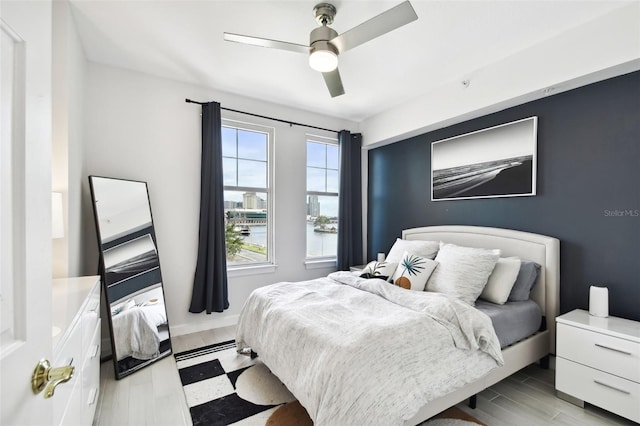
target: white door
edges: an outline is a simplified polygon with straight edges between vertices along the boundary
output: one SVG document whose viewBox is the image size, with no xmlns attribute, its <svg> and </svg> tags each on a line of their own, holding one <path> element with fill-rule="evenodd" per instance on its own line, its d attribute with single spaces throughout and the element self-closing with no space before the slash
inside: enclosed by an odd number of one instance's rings
<svg viewBox="0 0 640 426">
<path fill-rule="evenodd" d="M 35 396 L 31 389 L 31 375 L 40 358 L 52 359 L 51 294 L 51 51 L 51 1 L 1 0 L 0 4 L 1 36 L 0 63 L 1 83 L 0 220 L 0 390 L 1 412 L 0 425 L 12 425 L 51 424 L 53 398 L 45 400 L 42 393 Z"/>
</svg>

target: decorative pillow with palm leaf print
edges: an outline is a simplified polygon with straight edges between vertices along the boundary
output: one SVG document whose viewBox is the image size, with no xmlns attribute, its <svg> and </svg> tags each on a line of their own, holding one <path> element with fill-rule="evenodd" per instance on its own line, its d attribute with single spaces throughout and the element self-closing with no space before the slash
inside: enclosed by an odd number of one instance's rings
<svg viewBox="0 0 640 426">
<path fill-rule="evenodd" d="M 392 277 L 392 283 L 400 287 L 407 289 L 419 291 L 423 291 L 428 280 L 431 274 L 437 266 L 437 262 L 433 260 L 406 252 L 405 251 Z"/>
<path fill-rule="evenodd" d="M 382 279 L 386 281 L 392 276 L 398 265 L 398 263 L 392 262 L 383 262 L 373 261 L 368 263 L 362 271 L 360 277 L 365 278 L 377 278 Z"/>
</svg>

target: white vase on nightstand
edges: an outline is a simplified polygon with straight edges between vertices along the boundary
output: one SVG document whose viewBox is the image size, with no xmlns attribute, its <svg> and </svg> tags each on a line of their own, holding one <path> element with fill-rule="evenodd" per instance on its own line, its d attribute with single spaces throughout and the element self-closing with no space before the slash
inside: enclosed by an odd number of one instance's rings
<svg viewBox="0 0 640 426">
<path fill-rule="evenodd" d="M 590 286 L 589 308 L 589 312 L 592 316 L 605 318 L 608 317 L 609 313 L 608 288 L 606 287 Z"/>
</svg>

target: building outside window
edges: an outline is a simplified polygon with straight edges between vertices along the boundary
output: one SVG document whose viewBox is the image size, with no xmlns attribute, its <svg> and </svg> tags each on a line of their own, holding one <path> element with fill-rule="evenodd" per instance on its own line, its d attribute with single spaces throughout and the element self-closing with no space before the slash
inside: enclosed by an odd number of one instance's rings
<svg viewBox="0 0 640 426">
<path fill-rule="evenodd" d="M 337 257 L 339 174 L 339 148 L 337 140 L 327 138 L 307 135 L 307 189 L 306 200 L 307 204 L 306 231 L 306 259 L 330 259 Z"/>
<path fill-rule="evenodd" d="M 223 120 L 222 137 L 223 170 L 224 180 L 224 202 L 228 267 L 233 268 L 249 265 L 271 263 L 272 240 L 271 195 L 272 168 L 269 160 L 271 156 L 271 148 L 273 141 L 273 129 L 229 120 Z"/>
</svg>

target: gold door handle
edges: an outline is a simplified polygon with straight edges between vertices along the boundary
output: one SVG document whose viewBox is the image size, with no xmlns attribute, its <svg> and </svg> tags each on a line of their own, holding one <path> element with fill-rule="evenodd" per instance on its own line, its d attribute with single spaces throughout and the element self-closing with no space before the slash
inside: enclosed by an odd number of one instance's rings
<svg viewBox="0 0 640 426">
<path fill-rule="evenodd" d="M 39 361 L 33 373 L 31 382 L 32 386 L 32 391 L 36 394 L 40 393 L 44 388 L 44 399 L 51 398 L 54 394 L 55 389 L 58 384 L 69 381 L 73 376 L 75 368 L 71 364 L 73 360 L 71 360 L 70 365 L 62 367 L 52 368 L 48 360 L 43 359 Z"/>
</svg>

